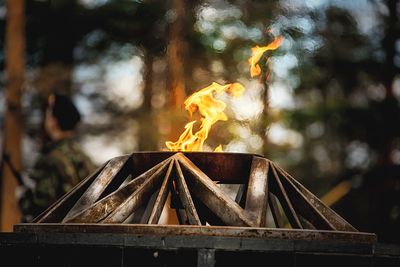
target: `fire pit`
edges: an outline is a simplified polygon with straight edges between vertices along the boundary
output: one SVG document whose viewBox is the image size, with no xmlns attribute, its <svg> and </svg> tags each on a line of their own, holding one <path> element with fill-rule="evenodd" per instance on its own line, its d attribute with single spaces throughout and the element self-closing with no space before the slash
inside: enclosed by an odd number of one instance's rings
<svg viewBox="0 0 400 267">
<path fill-rule="evenodd" d="M 356 229 L 323 203 L 289 174 L 276 164 L 260 155 L 232 153 L 183 152 L 144 152 L 113 158 L 91 176 L 85 179 L 71 191 L 34 220 L 33 224 L 16 226 L 16 231 L 39 227 L 45 223 L 62 224 L 78 223 L 103 225 L 120 224 L 131 226 L 137 224 L 158 224 L 163 210 L 166 206 L 175 210 L 180 225 L 213 226 L 233 226 L 247 228 L 264 227 L 337 231 L 357 233 Z M 234 198 L 221 188 L 227 184 L 239 185 Z M 361 238 L 374 240 L 374 235 L 358 233 Z M 267 219 L 268 212 L 272 215 L 274 225 L 268 225 Z M 168 194 L 171 200 L 167 203 Z"/>
<path fill-rule="evenodd" d="M 126 266 L 142 261 L 151 266 L 239 266 L 255 260 L 270 261 L 279 260 L 282 266 L 300 266 L 311 263 L 320 264 L 346 264 L 374 266 L 399 263 L 398 249 L 379 245 L 375 234 L 360 232 L 326 205 L 277 164 L 260 155 L 235 153 L 193 152 L 142 152 L 113 158 L 84 180 L 40 215 L 32 223 L 16 224 L 13 233 L 1 233 L 1 249 L 9 257 L 23 251 L 29 256 L 18 259 L 26 266 L 34 264 L 44 265 L 65 262 L 65 266 L 101 265 Z M 173 214 L 177 221 L 170 224 L 162 219 L 164 213 Z"/>
</svg>

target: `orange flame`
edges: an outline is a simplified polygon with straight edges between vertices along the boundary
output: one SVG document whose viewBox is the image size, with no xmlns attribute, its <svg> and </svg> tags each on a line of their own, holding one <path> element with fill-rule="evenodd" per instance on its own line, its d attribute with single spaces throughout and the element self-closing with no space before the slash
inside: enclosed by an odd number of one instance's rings
<svg viewBox="0 0 400 267">
<path fill-rule="evenodd" d="M 284 38 L 281 36 L 277 36 L 271 43 L 266 46 L 262 47 L 256 46 L 251 49 L 252 53 L 252 55 L 248 60 L 249 65 L 250 63 L 250 71 L 251 77 L 259 76 L 261 72 L 261 68 L 258 63 L 264 53 L 269 50 L 274 50 L 278 48 L 279 48 L 282 43 Z"/>
<path fill-rule="evenodd" d="M 220 95 L 224 92 L 229 94 L 235 97 L 239 97 L 244 91 L 244 87 L 239 83 L 234 83 L 225 85 L 221 85 L 215 82 L 214 81 L 211 85 L 193 94 L 184 102 L 185 108 L 191 115 L 198 110 L 201 116 L 201 124 L 199 130 L 193 135 L 193 127 L 196 121 L 191 121 L 185 125 L 185 130 L 176 142 L 167 141 L 166 144 L 167 148 L 172 151 L 202 151 L 204 143 L 207 138 L 212 125 L 219 121 L 226 121 L 227 117 L 224 112 L 226 105 L 223 101 L 215 99 L 213 95 Z M 222 152 L 222 147 L 218 146 L 215 151 Z"/>
<path fill-rule="evenodd" d="M 201 118 L 201 124 L 198 131 L 193 135 L 193 128 L 196 120 L 186 123 L 184 131 L 176 142 L 168 141 L 165 144 L 170 151 L 202 151 L 204 143 L 207 138 L 212 125 L 219 121 L 226 121 L 227 117 L 224 111 L 226 107 L 226 104 L 220 100 L 215 99 L 213 95 L 219 95 L 224 92 L 238 98 L 244 91 L 244 87 L 239 83 L 235 83 L 223 85 L 214 82 L 210 85 L 193 94 L 184 102 L 186 111 L 187 109 L 191 116 L 194 112 L 199 111 Z M 263 47 L 256 46 L 251 49 L 252 55 L 248 60 L 250 67 L 250 72 L 252 78 L 261 74 L 261 67 L 257 64 L 266 51 L 277 49 L 283 41 L 283 36 L 278 36 L 271 43 Z M 222 152 L 222 146 L 220 145 L 213 151 L 218 152 Z"/>
</svg>

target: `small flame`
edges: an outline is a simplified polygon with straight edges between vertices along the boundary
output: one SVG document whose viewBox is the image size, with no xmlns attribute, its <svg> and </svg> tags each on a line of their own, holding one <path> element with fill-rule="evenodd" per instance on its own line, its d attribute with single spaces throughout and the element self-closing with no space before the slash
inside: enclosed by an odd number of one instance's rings
<svg viewBox="0 0 400 267">
<path fill-rule="evenodd" d="M 279 48 L 282 43 L 284 38 L 281 36 L 277 36 L 271 43 L 266 46 L 262 47 L 256 46 L 251 49 L 252 53 L 252 55 L 248 60 L 249 65 L 250 63 L 250 71 L 251 77 L 259 76 L 261 72 L 261 68 L 258 63 L 264 53 L 269 50 L 274 50 L 278 48 Z"/>
<path fill-rule="evenodd" d="M 221 144 L 219 145 L 215 148 L 214 152 L 223 152 L 222 145 Z"/>
<path fill-rule="evenodd" d="M 191 121 L 185 125 L 185 131 L 182 133 L 177 142 L 166 141 L 167 148 L 172 151 L 202 151 L 204 143 L 207 138 L 212 125 L 219 121 L 225 121 L 228 119 L 224 111 L 227 105 L 222 101 L 214 98 L 214 95 L 220 95 L 224 92 L 229 94 L 235 97 L 239 97 L 244 91 L 244 87 L 239 83 L 234 83 L 225 85 L 221 85 L 215 82 L 213 82 L 209 87 L 204 88 L 188 97 L 184 103 L 186 108 L 191 116 L 194 112 L 199 111 L 201 118 L 201 124 L 199 130 L 193 135 L 193 127 L 196 121 Z M 222 152 L 222 147 L 218 146 L 215 151 Z"/>
</svg>

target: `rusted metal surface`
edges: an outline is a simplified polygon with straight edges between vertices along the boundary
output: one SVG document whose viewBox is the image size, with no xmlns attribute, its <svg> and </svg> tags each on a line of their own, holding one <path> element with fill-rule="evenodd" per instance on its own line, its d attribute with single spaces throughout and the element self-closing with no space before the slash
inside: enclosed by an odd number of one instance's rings
<svg viewBox="0 0 400 267">
<path fill-rule="evenodd" d="M 177 174 L 176 185 L 177 185 L 180 199 L 185 209 L 189 224 L 194 225 L 201 225 L 200 219 L 198 214 L 196 210 L 188 187 L 185 181 L 185 178 L 182 172 L 179 162 L 176 160 L 174 160 Z"/>
<path fill-rule="evenodd" d="M 152 193 L 159 188 L 163 180 L 163 174 L 168 166 L 169 160 L 164 164 L 158 170 L 141 184 L 132 194 L 125 199 L 123 203 L 116 207 L 103 221 L 105 223 L 122 223 L 127 218 L 138 208 L 145 203 L 145 202 Z"/>
<path fill-rule="evenodd" d="M 268 194 L 268 173 L 269 165 L 268 161 L 264 158 L 254 157 L 252 162 L 250 174 L 248 183 L 246 199 L 245 209 L 247 216 L 253 220 L 256 226 L 265 226 L 266 215 L 268 200 L 267 202 Z"/>
<path fill-rule="evenodd" d="M 93 181 L 102 170 L 108 164 L 108 160 L 104 165 L 98 168 L 94 173 L 83 180 L 69 192 L 62 197 L 53 204 L 42 213 L 33 220 L 33 222 L 38 223 L 46 223 L 59 222 L 63 220 L 63 219 L 86 189 L 90 186 Z"/>
<path fill-rule="evenodd" d="M 172 168 L 174 164 L 174 161 L 171 161 L 168 168 L 166 176 L 160 188 L 160 190 L 158 194 L 148 221 L 149 224 L 157 224 L 159 220 L 168 195 L 168 190 L 171 174 Z"/>
<path fill-rule="evenodd" d="M 281 175 L 284 174 L 277 168 L 275 169 L 280 173 L 279 179 L 282 183 L 289 194 L 291 203 L 295 203 L 295 207 L 296 211 L 299 215 L 299 218 L 304 228 L 308 228 L 308 229 L 314 225 L 317 229 L 332 230 L 337 230 L 319 211 L 300 191 L 285 175 Z"/>
<path fill-rule="evenodd" d="M 250 238 L 304 240 L 318 240 L 343 241 L 351 243 L 368 244 L 377 243 L 377 238 L 375 234 L 358 232 L 331 231 L 323 230 L 293 229 L 281 229 L 258 227 L 212 226 L 180 225 L 146 225 L 138 224 L 134 225 L 108 224 L 17 224 L 14 228 L 14 232 L 25 233 L 38 233 L 42 232 L 51 233 L 77 233 L 81 232 L 90 233 L 124 233 L 138 235 L 171 236 L 214 236 L 235 237 L 239 238 L 244 237 Z"/>
<path fill-rule="evenodd" d="M 191 185 L 192 191 L 203 203 L 228 225 L 243 226 L 254 226 L 254 223 L 248 218 L 243 209 L 220 189 L 214 182 L 186 157 L 181 153 L 179 153 L 177 158 L 182 165 L 190 173 L 188 181 Z"/>
<path fill-rule="evenodd" d="M 119 179 L 117 179 L 117 174 L 122 170 L 124 166 L 127 162 L 130 156 L 126 155 L 124 156 L 118 157 L 111 159 L 96 178 L 85 192 L 75 204 L 74 206 L 66 216 L 64 219 L 64 222 L 69 220 L 77 214 L 84 210 L 90 206 L 99 199 L 99 198 L 106 189 L 112 182 L 114 180 L 121 180 L 126 177 Z"/>
<path fill-rule="evenodd" d="M 282 168 L 277 165 L 275 165 L 278 170 L 287 180 L 291 182 L 293 186 L 298 190 L 297 194 L 307 201 L 309 205 L 315 208 L 330 224 L 334 226 L 334 229 L 344 231 L 358 231 L 355 228 L 340 216 L 337 213 L 327 206 L 307 189 Z"/>
<path fill-rule="evenodd" d="M 105 218 L 128 198 L 137 191 L 140 186 L 148 179 L 151 179 L 156 173 L 156 176 L 160 174 L 164 169 L 164 162 L 160 163 L 131 181 L 131 182 L 115 191 L 111 194 L 76 215 L 68 220 L 64 220 L 64 222 L 99 222 Z"/>
<path fill-rule="evenodd" d="M 208 176 L 213 180 L 225 183 L 231 183 L 235 184 L 246 183 L 250 172 L 250 167 L 254 156 L 262 157 L 261 155 L 242 153 L 225 153 L 203 152 L 184 152 L 183 154 Z M 163 160 L 167 159 L 178 152 L 138 152 L 132 154 L 131 160 L 132 164 L 133 176 L 137 176 L 146 171 Z"/>
<path fill-rule="evenodd" d="M 34 220 L 34 224 L 21 224 L 16 226 L 17 231 L 38 231 L 42 230 L 79 231 L 124 231 L 138 233 L 155 233 L 164 231 L 177 234 L 242 236 L 259 237 L 296 238 L 296 236 L 315 238 L 334 238 L 347 234 L 358 241 L 371 240 L 377 236 L 366 233 L 358 233 L 356 229 L 321 201 L 284 170 L 273 162 L 259 155 L 234 153 L 189 152 L 140 152 L 112 159 L 90 176 Z M 165 208 L 175 212 L 181 226 L 160 226 L 160 217 Z M 222 189 L 222 184 L 237 184 L 239 189 L 231 194 Z M 106 226 L 97 228 L 96 224 Z M 270 215 L 273 221 L 267 219 Z"/>
<path fill-rule="evenodd" d="M 271 179 L 271 189 L 279 199 L 282 206 L 285 211 L 285 213 L 289 222 L 293 228 L 303 228 L 291 202 L 285 190 L 273 164 L 270 164 L 271 174 L 272 172 Z"/>
<path fill-rule="evenodd" d="M 278 206 L 278 204 L 277 197 L 271 192 L 269 192 L 268 197 L 268 201 L 269 205 L 273 218 L 275 225 L 278 228 L 284 228 L 284 223 L 282 218 L 283 218 L 282 214 Z"/>
</svg>

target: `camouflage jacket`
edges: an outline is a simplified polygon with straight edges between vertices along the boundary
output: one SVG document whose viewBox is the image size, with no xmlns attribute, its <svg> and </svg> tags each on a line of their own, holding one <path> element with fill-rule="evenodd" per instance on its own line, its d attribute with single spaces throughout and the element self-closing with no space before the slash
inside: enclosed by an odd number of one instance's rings
<svg viewBox="0 0 400 267">
<path fill-rule="evenodd" d="M 29 176 L 36 184 L 34 189 L 27 189 L 19 200 L 20 207 L 23 217 L 21 222 L 28 222 L 33 219 L 66 193 L 70 191 L 73 187 L 95 170 L 95 166 L 87 155 L 81 149 L 78 143 L 71 139 L 66 139 L 47 146 L 36 162 Z"/>
</svg>

